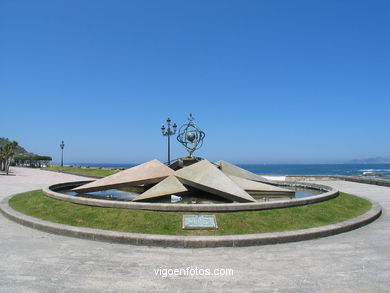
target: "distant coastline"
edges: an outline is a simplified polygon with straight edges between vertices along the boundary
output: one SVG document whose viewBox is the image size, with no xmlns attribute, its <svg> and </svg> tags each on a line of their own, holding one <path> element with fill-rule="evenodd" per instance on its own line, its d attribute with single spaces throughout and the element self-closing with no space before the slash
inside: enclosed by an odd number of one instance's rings
<svg viewBox="0 0 390 293">
<path fill-rule="evenodd" d="M 353 164 L 390 164 L 390 159 L 388 158 L 378 157 L 374 157 L 376 158 L 358 159 L 352 160 L 346 163 Z"/>
</svg>

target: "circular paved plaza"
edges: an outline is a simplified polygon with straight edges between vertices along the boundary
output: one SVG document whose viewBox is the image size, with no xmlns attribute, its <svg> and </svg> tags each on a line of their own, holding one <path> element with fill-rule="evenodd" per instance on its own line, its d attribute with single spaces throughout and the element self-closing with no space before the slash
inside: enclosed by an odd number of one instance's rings
<svg viewBox="0 0 390 293">
<path fill-rule="evenodd" d="M 0 216 L 0 292 L 158 292 L 390 292 L 390 219 L 388 212 L 390 205 L 390 188 L 342 181 L 321 181 L 326 185 L 379 202 L 382 207 L 382 216 L 373 223 L 353 231 L 338 235 L 309 241 L 254 247 L 228 248 L 185 249 L 133 246 L 92 241 L 49 234 L 20 225 Z M 83 180 L 83 177 L 26 168 L 13 168 L 11 176 L 0 175 L 0 200 L 9 195 L 39 188 L 61 182 Z M 172 275 L 175 268 L 180 271 L 177 276 Z M 212 274 L 228 274 L 226 275 L 205 275 L 208 270 Z"/>
</svg>

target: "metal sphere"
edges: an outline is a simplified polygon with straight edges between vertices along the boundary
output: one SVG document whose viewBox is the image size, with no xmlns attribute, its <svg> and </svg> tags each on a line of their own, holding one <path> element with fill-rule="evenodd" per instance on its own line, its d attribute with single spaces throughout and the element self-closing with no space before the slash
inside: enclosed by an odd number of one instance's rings
<svg viewBox="0 0 390 293">
<path fill-rule="evenodd" d="M 202 146 L 204 137 L 205 137 L 205 133 L 201 130 L 193 120 L 195 119 L 193 118 L 191 114 L 189 118 L 190 122 L 180 127 L 178 137 L 177 135 L 177 140 L 183 145 L 188 152 L 189 153 L 189 157 L 192 157 L 193 152 L 198 149 Z"/>
<path fill-rule="evenodd" d="M 187 133 L 187 139 L 191 142 L 193 142 L 195 138 L 195 134 L 191 132 Z"/>
</svg>

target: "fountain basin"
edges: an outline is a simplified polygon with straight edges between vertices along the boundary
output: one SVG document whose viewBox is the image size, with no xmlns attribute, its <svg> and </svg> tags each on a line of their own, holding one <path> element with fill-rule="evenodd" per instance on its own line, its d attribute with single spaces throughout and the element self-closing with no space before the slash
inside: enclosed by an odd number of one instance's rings
<svg viewBox="0 0 390 293">
<path fill-rule="evenodd" d="M 271 182 L 279 187 L 310 190 L 315 190 L 322 193 L 315 195 L 291 199 L 287 199 L 274 201 L 262 201 L 246 203 L 201 203 L 197 204 L 179 203 L 134 202 L 128 201 L 122 201 L 107 199 L 102 199 L 83 197 L 66 194 L 60 192 L 72 189 L 78 186 L 91 182 L 92 181 L 79 181 L 75 182 L 69 182 L 53 185 L 42 190 L 46 195 L 53 198 L 74 203 L 92 206 L 131 209 L 135 209 L 157 211 L 180 211 L 203 212 L 218 212 L 241 211 L 248 211 L 272 209 L 279 208 L 306 205 L 327 200 L 338 196 L 338 190 L 325 185 L 303 182 Z"/>
</svg>

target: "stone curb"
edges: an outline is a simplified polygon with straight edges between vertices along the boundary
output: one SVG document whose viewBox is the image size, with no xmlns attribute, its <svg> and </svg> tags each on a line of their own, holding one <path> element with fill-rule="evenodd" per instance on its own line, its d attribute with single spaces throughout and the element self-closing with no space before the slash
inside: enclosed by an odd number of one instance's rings
<svg viewBox="0 0 390 293">
<path fill-rule="evenodd" d="M 366 213 L 355 218 L 334 224 L 313 228 L 292 231 L 252 234 L 217 236 L 183 236 L 148 234 L 120 232 L 80 227 L 61 224 L 46 221 L 31 217 L 16 211 L 9 206 L 8 202 L 15 195 L 11 195 L 0 202 L 0 210 L 4 216 L 11 220 L 23 225 L 46 232 L 60 235 L 92 240 L 135 245 L 189 248 L 222 247 L 229 247 L 250 246 L 271 244 L 291 242 L 307 240 L 329 236 L 353 230 L 368 224 L 375 220 L 380 216 L 382 211 L 379 204 L 370 200 L 372 203 L 372 208 Z"/>
<path fill-rule="evenodd" d="M 156 203 L 134 202 L 115 201 L 111 200 L 86 198 L 67 195 L 54 191 L 63 188 L 70 186 L 80 185 L 92 181 L 79 181 L 77 182 L 69 182 L 57 184 L 42 189 L 44 194 L 52 198 L 78 204 L 103 207 L 129 209 L 133 209 L 159 211 L 201 212 L 224 212 L 247 211 L 272 209 L 299 206 L 325 201 L 337 197 L 339 193 L 337 189 L 324 185 L 311 183 L 289 182 L 276 182 L 280 186 L 286 186 L 307 187 L 325 191 L 324 193 L 303 198 L 288 200 L 272 201 L 252 203 L 239 203 L 217 204 L 178 204 Z"/>
<path fill-rule="evenodd" d="M 365 178 L 355 176 L 333 175 L 286 175 L 286 181 L 289 182 L 311 180 L 340 180 L 359 183 L 375 185 L 381 186 L 390 187 L 390 180 L 381 179 Z"/>
</svg>

